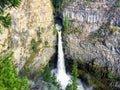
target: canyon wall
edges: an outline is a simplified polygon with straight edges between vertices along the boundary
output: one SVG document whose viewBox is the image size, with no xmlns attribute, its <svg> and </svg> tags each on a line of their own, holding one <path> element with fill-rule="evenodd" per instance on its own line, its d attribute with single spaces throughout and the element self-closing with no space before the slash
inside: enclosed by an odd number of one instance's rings
<svg viewBox="0 0 120 90">
<path fill-rule="evenodd" d="M 63 17 L 65 25 L 65 29 L 63 33 L 63 38 L 64 52 L 66 60 L 68 64 L 68 69 L 70 64 L 72 61 L 70 60 L 76 60 L 78 61 L 79 71 L 83 70 L 83 72 L 81 72 L 81 76 L 83 77 L 89 75 L 93 76 L 91 81 L 89 77 L 87 82 L 92 82 L 93 84 L 97 86 L 96 90 L 118 90 L 118 88 L 120 88 L 120 42 L 120 6 L 118 6 L 119 0 L 69 0 L 69 2 L 63 2 L 63 7 L 65 8 L 62 8 L 63 12 Z M 69 22 L 69 27 L 66 28 L 67 24 L 66 22 Z M 102 83 L 101 84 L 96 82 L 100 81 Z M 94 80 L 96 80 L 95 84 Z"/>
<path fill-rule="evenodd" d="M 69 18 L 69 22 L 70 28 L 67 30 L 65 30 L 64 37 L 63 36 L 64 43 L 65 57 L 69 60 L 70 58 L 74 59 L 78 59 L 82 61 L 93 65 L 97 65 L 101 67 L 103 67 L 114 74 L 116 77 L 120 77 L 120 12 L 120 7 L 116 6 L 119 0 L 107 0 L 109 1 L 103 0 L 98 0 L 88 1 L 90 2 L 83 0 L 72 0 L 72 2 L 69 2 L 68 6 L 65 7 L 63 13 L 63 17 L 65 21 L 65 17 L 68 16 Z"/>
<path fill-rule="evenodd" d="M 34 76 L 33 74 L 39 73 L 43 65 L 47 63 L 53 55 L 55 52 L 56 37 L 53 33 L 54 24 L 53 13 L 50 0 L 22 0 L 21 3 L 21 5 L 17 8 L 11 9 L 5 11 L 10 13 L 12 18 L 12 24 L 9 29 L 2 27 L 1 26 L 2 34 L 0 34 L 0 54 L 4 56 L 4 55 L 10 51 L 13 51 L 14 53 L 13 57 L 14 61 L 15 62 L 13 62 L 16 68 L 16 69 L 18 73 L 21 69 L 22 74 L 27 74 L 30 76 Z"/>
</svg>

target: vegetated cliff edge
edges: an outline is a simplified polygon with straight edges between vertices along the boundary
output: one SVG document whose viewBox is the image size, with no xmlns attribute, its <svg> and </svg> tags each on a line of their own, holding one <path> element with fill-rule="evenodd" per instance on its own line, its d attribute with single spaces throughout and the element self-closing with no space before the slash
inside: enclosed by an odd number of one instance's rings
<svg viewBox="0 0 120 90">
<path fill-rule="evenodd" d="M 6 29 L 2 27 L 1 28 L 3 32 L 4 33 L 0 34 L 0 54 L 3 55 L 4 55 L 10 51 L 13 51 L 14 53 L 14 65 L 16 66 L 16 70 L 19 72 L 21 69 L 22 74 L 28 74 L 28 76 L 33 77 L 34 77 L 36 73 L 40 73 L 38 72 L 40 71 L 42 66 L 49 61 L 52 56 L 55 52 L 55 48 L 56 36 L 54 35 L 53 34 L 54 23 L 52 9 L 50 0 L 22 0 L 21 4 L 18 8 L 9 10 L 5 12 L 10 12 L 12 19 L 12 24 L 10 28 L 8 29 Z"/>
<path fill-rule="evenodd" d="M 72 4 L 70 1 L 64 9 L 63 13 L 64 21 L 67 16 L 69 19 L 69 28 L 66 28 L 68 29 L 64 31 L 64 38 L 63 36 L 64 43 L 65 57 L 67 60 L 72 59 L 76 59 L 83 63 L 87 63 L 89 68 L 89 64 L 90 65 L 98 67 L 103 67 L 105 71 L 106 70 L 108 71 L 108 77 L 111 78 L 109 75 L 114 76 L 119 78 L 120 76 L 120 12 L 120 8 L 118 5 L 119 0 L 112 0 L 106 1 L 108 0 L 92 0 L 94 1 L 86 0 L 72 0 Z M 120 88 L 120 83 L 118 80 L 119 84 L 119 85 L 114 86 Z M 94 69 L 93 72 L 95 69 L 94 67 Z M 101 76 L 102 78 L 102 73 Z"/>
</svg>

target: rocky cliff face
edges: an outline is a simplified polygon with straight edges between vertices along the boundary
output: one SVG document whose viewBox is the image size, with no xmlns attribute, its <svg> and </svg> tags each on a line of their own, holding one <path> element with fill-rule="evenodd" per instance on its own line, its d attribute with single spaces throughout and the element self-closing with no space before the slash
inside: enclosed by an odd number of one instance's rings
<svg viewBox="0 0 120 90">
<path fill-rule="evenodd" d="M 101 67 L 103 67 L 114 74 L 115 76 L 120 77 L 120 12 L 120 7 L 117 7 L 116 4 L 117 4 L 119 0 L 76 0 L 72 0 L 72 3 L 69 3 L 67 7 L 66 6 L 63 12 L 63 17 L 65 18 L 66 14 L 69 18 L 69 25 L 73 27 L 69 28 L 64 35 L 64 43 L 65 57 L 68 59 L 72 58 L 73 59 L 78 59 L 83 61 L 84 62 L 90 63 L 93 65 L 97 65 Z"/>
<path fill-rule="evenodd" d="M 0 28 L 4 31 L 2 32 L 4 33 L 0 34 L 0 51 L 1 55 L 5 55 L 7 52 L 12 51 L 14 52 L 14 65 L 16 66 L 16 70 L 19 72 L 22 68 L 22 73 L 26 73 L 30 75 L 37 74 L 35 73 L 39 72 L 43 64 L 47 63 L 48 61 L 55 52 L 55 48 L 54 50 L 56 40 L 56 36 L 53 35 L 54 22 L 53 17 L 51 4 L 50 0 L 22 0 L 20 7 L 6 11 L 6 12 L 10 12 L 12 19 L 12 24 L 10 28 L 8 29 L 6 29 L 2 27 Z"/>
</svg>

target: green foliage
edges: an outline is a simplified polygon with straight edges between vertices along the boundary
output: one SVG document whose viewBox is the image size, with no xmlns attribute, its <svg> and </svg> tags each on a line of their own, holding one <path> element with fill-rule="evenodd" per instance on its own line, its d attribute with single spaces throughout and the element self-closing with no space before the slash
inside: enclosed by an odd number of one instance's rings
<svg viewBox="0 0 120 90">
<path fill-rule="evenodd" d="M 63 0 L 58 0 L 58 5 L 57 3 L 58 11 L 60 11 L 62 7 L 61 8 Z M 66 0 L 66 1 L 67 1 L 68 0 Z"/>
<path fill-rule="evenodd" d="M 0 12 L 4 12 L 2 11 L 7 8 L 18 7 L 20 5 L 21 1 L 22 0 L 0 0 Z"/>
<path fill-rule="evenodd" d="M 111 29 L 112 33 L 116 32 L 117 30 L 117 28 L 116 27 L 112 27 Z"/>
<path fill-rule="evenodd" d="M 50 69 L 49 64 L 47 64 L 44 69 L 43 78 L 44 81 L 49 82 L 51 83 L 52 81 Z"/>
<path fill-rule="evenodd" d="M 51 2 L 51 4 L 52 8 L 54 14 L 55 11 L 54 2 L 53 1 L 55 0 L 50 0 Z"/>
<path fill-rule="evenodd" d="M 52 85 L 50 88 L 50 90 L 58 90 L 57 87 L 56 87 Z"/>
<path fill-rule="evenodd" d="M 84 62 L 84 60 L 79 59 L 79 64 L 80 68 L 79 66 L 79 72 L 78 72 L 80 77 L 86 78 L 88 75 L 92 78 L 87 80 L 89 81 L 88 82 L 92 85 L 95 85 L 96 90 L 118 90 L 120 89 L 115 89 L 115 87 L 113 87 L 109 84 L 112 83 L 113 83 L 113 86 L 117 81 L 118 83 L 120 79 L 119 79 L 112 74 L 112 72 L 108 72 L 108 70 L 106 70 L 106 68 L 100 66 L 95 64 L 93 65 L 94 64 Z"/>
<path fill-rule="evenodd" d="M 73 75 L 72 80 L 73 90 L 77 90 L 77 88 L 78 82 L 77 84 L 78 71 L 77 66 L 78 68 L 76 60 L 74 60 L 73 69 L 72 71 Z"/>
<path fill-rule="evenodd" d="M 4 11 L 5 9 L 14 7 L 15 8 L 19 6 L 21 2 L 21 0 L 0 0 L 0 24 L 7 28 L 11 25 L 11 18 L 10 14 L 4 15 Z"/>
<path fill-rule="evenodd" d="M 37 34 L 38 38 L 41 36 L 40 27 L 38 27 Z"/>
<path fill-rule="evenodd" d="M 49 44 L 47 40 L 45 42 L 45 46 L 47 46 Z"/>
<path fill-rule="evenodd" d="M 90 36 L 90 38 L 95 38 L 100 37 L 100 35 L 97 31 L 96 33 L 92 33 Z"/>
<path fill-rule="evenodd" d="M 89 5 L 91 2 L 91 0 L 86 0 L 85 5 Z"/>
<path fill-rule="evenodd" d="M 41 33 L 42 34 L 40 31 L 40 28 L 39 26 L 37 32 L 38 42 L 42 43 Z"/>
<path fill-rule="evenodd" d="M 101 28 L 105 30 L 105 29 L 109 28 L 110 24 L 108 23 L 106 23 L 102 25 Z"/>
<path fill-rule="evenodd" d="M 39 38 L 38 42 L 42 43 L 42 38 Z"/>
<path fill-rule="evenodd" d="M 70 30 L 65 30 L 65 27 L 64 30 L 63 34 L 65 35 L 66 34 L 76 34 L 74 33 L 82 34 L 83 32 L 83 30 L 78 29 L 80 28 L 69 26 L 68 29 Z"/>
<path fill-rule="evenodd" d="M 25 72 L 30 72 L 30 68 L 26 67 L 24 68 Z"/>
<path fill-rule="evenodd" d="M 6 56 L 2 58 L 1 56 L 0 59 L 0 90 L 28 90 L 28 82 L 26 78 L 25 80 L 25 78 L 21 80 L 17 78 L 19 77 L 18 76 L 15 70 L 15 68 L 12 63 L 12 58 L 13 52 L 10 53 Z"/>
<path fill-rule="evenodd" d="M 117 5 L 119 8 L 120 6 L 120 0 L 118 0 Z"/>
<path fill-rule="evenodd" d="M 0 15 L 0 25 L 1 23 L 4 27 L 8 28 L 9 26 L 10 24 L 11 26 L 11 17 L 9 13 L 5 16 Z"/>
<path fill-rule="evenodd" d="M 59 89 L 60 85 L 56 80 L 56 76 L 54 75 L 52 75 L 51 79 L 52 77 L 52 84 L 57 87 L 58 87 Z"/>
<path fill-rule="evenodd" d="M 56 35 L 57 33 L 57 29 L 54 29 L 53 31 L 53 35 Z"/>
<path fill-rule="evenodd" d="M 64 25 L 64 30 L 68 30 L 69 28 L 69 19 L 68 15 L 65 16 Z"/>
<path fill-rule="evenodd" d="M 82 32 L 83 31 L 77 28 L 74 28 L 73 32 L 76 33 L 80 33 L 81 35 Z"/>
<path fill-rule="evenodd" d="M 48 87 L 45 87 L 44 90 L 49 90 Z"/>
<path fill-rule="evenodd" d="M 72 78 L 72 84 L 69 84 L 66 89 L 67 90 L 77 90 L 78 82 L 77 84 L 78 77 L 77 79 L 78 75 L 78 71 L 77 67 L 78 67 L 76 60 L 74 60 L 73 64 L 72 73 L 73 77 Z"/>
<path fill-rule="evenodd" d="M 38 50 L 38 45 L 36 41 L 34 40 L 36 39 L 32 39 L 31 42 L 32 46 L 32 50 L 35 52 L 39 51 Z"/>
<path fill-rule="evenodd" d="M 108 29 L 110 28 L 110 24 L 108 23 L 106 23 L 102 25 L 100 29 L 95 32 L 90 34 L 89 36 L 90 38 L 88 39 L 101 38 L 105 38 L 107 36 L 105 35 L 107 33 L 111 30 Z M 101 34 L 101 32 L 106 33 L 104 34 Z M 116 29 L 112 29 L 111 31 L 114 30 Z"/>
<path fill-rule="evenodd" d="M 67 85 L 66 90 L 73 90 L 72 84 L 68 84 L 70 85 Z"/>
<path fill-rule="evenodd" d="M 59 85 L 57 81 L 56 80 L 56 76 L 55 75 L 51 75 L 51 72 L 49 64 L 48 63 L 44 69 L 44 71 L 42 77 L 43 80 L 52 84 L 57 87 L 59 87 Z"/>
<path fill-rule="evenodd" d="M 107 74 L 108 78 L 112 79 L 113 77 L 113 76 L 112 72 L 108 72 Z"/>
</svg>

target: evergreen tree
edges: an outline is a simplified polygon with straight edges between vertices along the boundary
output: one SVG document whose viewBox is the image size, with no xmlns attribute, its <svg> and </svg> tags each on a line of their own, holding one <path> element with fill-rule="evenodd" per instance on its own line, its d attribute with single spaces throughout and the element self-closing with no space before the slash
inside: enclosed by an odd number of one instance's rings
<svg viewBox="0 0 120 90">
<path fill-rule="evenodd" d="M 7 56 L 3 57 L 0 57 L 0 90 L 28 90 L 28 86 L 27 79 L 23 79 L 21 80 L 19 79 L 17 74 L 15 70 L 15 68 L 12 63 L 12 58 L 13 52 L 9 53 Z"/>
<path fill-rule="evenodd" d="M 78 82 L 77 84 L 78 71 L 77 66 L 78 68 L 76 60 L 73 61 L 72 73 L 73 77 L 72 75 L 72 84 L 69 84 L 66 89 L 67 90 L 77 90 Z"/>
<path fill-rule="evenodd" d="M 56 76 L 55 75 L 51 75 L 51 72 L 49 64 L 48 63 L 44 69 L 43 75 L 42 76 L 43 80 L 50 83 L 59 88 L 60 86 L 58 82 L 56 80 Z"/>
<path fill-rule="evenodd" d="M 65 16 L 64 25 L 64 30 L 67 30 L 69 27 L 69 19 L 68 15 Z"/>
<path fill-rule="evenodd" d="M 77 90 L 78 82 L 77 84 L 78 71 L 77 66 L 78 68 L 76 60 L 74 60 L 73 68 L 72 73 L 73 74 L 72 81 L 73 90 Z"/>
<path fill-rule="evenodd" d="M 43 78 L 44 81 L 51 83 L 52 82 L 50 69 L 49 64 L 47 64 L 44 69 Z"/>
<path fill-rule="evenodd" d="M 11 17 L 9 13 L 5 15 L 4 12 L 5 9 L 14 7 L 15 8 L 19 6 L 21 2 L 21 0 L 0 0 L 0 24 L 7 28 L 11 25 Z"/>
<path fill-rule="evenodd" d="M 20 5 L 21 0 L 0 0 L 0 12 L 4 12 L 4 9 L 8 8 L 17 7 Z"/>
<path fill-rule="evenodd" d="M 0 16 L 0 24 L 7 28 L 11 25 L 11 17 L 9 13 L 5 16 L 1 15 Z"/>
</svg>

